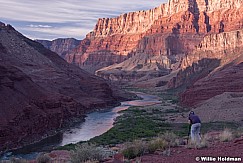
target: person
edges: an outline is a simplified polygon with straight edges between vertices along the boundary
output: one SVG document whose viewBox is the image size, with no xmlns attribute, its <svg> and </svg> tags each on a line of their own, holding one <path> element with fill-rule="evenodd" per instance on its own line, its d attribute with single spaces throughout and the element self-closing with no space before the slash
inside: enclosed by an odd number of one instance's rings
<svg viewBox="0 0 243 163">
<path fill-rule="evenodd" d="M 189 114 L 189 122 L 191 126 L 190 132 L 190 136 L 193 143 L 197 143 L 198 144 L 200 142 L 201 138 L 200 136 L 201 122 L 200 118 L 196 115 L 195 114 L 192 110 Z"/>
</svg>

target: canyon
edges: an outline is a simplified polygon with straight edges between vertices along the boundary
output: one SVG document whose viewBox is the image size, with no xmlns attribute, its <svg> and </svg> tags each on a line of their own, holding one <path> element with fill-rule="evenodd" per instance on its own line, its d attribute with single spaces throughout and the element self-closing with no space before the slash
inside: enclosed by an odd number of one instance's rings
<svg viewBox="0 0 243 163">
<path fill-rule="evenodd" d="M 100 18 L 95 26 L 93 31 L 87 34 L 77 47 L 67 52 L 64 57 L 68 62 L 77 65 L 86 70 L 108 80 L 123 82 L 129 82 L 133 85 L 143 87 L 149 84 L 150 81 L 156 81 L 156 87 L 160 85 L 167 89 L 182 89 L 180 96 L 182 105 L 193 106 L 216 95 L 229 91 L 235 92 L 242 91 L 239 87 L 240 83 L 242 45 L 242 40 L 243 18 L 242 14 L 243 10 L 243 1 L 241 0 L 179 0 L 168 0 L 168 2 L 150 10 L 126 13 L 114 18 Z M 223 80 L 225 75 L 231 79 L 238 79 L 231 83 L 227 80 Z M 218 84 L 224 82 L 225 89 L 221 89 Z M 235 74 L 228 74 L 233 69 L 237 69 Z M 216 85 L 212 90 L 209 85 Z M 166 79 L 162 78 L 166 75 Z M 230 85 L 234 84 L 234 86 L 226 86 Z"/>
<path fill-rule="evenodd" d="M 103 109 L 118 105 L 122 101 L 132 99 L 132 95 L 119 89 L 114 83 L 125 84 L 125 86 L 143 88 L 147 87 L 161 91 L 169 91 L 176 92 L 181 106 L 187 108 L 196 108 L 200 115 L 214 119 L 224 104 L 237 116 L 237 120 L 242 121 L 240 110 L 242 98 L 243 86 L 243 14 L 243 0 L 168 0 L 168 2 L 150 10 L 126 13 L 114 18 L 100 18 L 92 31 L 82 40 L 71 38 L 60 38 L 52 41 L 44 40 L 31 40 L 21 34 L 11 26 L 0 22 L 0 145 L 0 152 L 24 146 L 42 139 L 53 134 L 59 129 L 69 125 L 76 120 L 83 121 L 87 113 L 99 109 Z M 229 114 L 226 108 L 223 113 Z M 233 102 L 235 107 L 230 107 Z M 217 106 L 213 105 L 217 102 Z"/>
<path fill-rule="evenodd" d="M 72 122 L 74 118 L 83 121 L 86 113 L 97 109 L 106 108 L 117 105 L 122 101 L 129 99 L 129 94 L 124 95 L 124 93 L 114 88 L 101 78 L 90 74 L 82 70 L 77 66 L 70 64 L 53 52 L 47 49 L 38 42 L 30 40 L 14 29 L 11 25 L 7 25 L 0 23 L 0 110 L 0 151 L 3 151 L 20 147 L 39 140 L 51 134 L 55 134 L 55 131 L 64 127 Z"/>
<path fill-rule="evenodd" d="M 241 13 L 242 11 L 242 1 L 230 1 L 222 0 L 218 1 L 208 0 L 181 0 L 179 1 L 169 0 L 167 4 L 163 4 L 151 10 L 127 13 L 115 18 L 105 18 L 99 19 L 93 31 L 87 34 L 86 38 L 73 50 L 69 51 L 65 56 L 65 59 L 70 63 L 74 63 L 87 70 L 93 72 L 103 67 L 122 62 L 127 59 L 138 54 L 147 54 L 153 56 L 163 55 L 168 57 L 172 64 L 181 58 L 180 54 L 185 54 L 194 50 L 197 45 L 201 42 L 205 35 L 213 33 L 218 33 L 241 29 L 243 25 Z M 58 50 L 52 49 L 59 54 Z M 172 66 L 170 64 L 166 66 Z"/>
</svg>

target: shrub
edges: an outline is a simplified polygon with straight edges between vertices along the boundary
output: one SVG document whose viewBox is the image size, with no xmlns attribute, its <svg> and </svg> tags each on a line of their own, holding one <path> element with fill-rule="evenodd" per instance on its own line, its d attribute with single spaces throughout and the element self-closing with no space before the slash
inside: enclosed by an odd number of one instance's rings
<svg viewBox="0 0 243 163">
<path fill-rule="evenodd" d="M 215 139 L 219 139 L 217 137 L 213 136 L 209 133 L 207 133 L 204 135 L 204 139 L 207 141 L 211 142 L 215 140 Z"/>
<path fill-rule="evenodd" d="M 232 140 L 233 138 L 233 134 L 229 129 L 225 129 L 219 136 L 219 138 L 221 142 L 227 142 Z"/>
<path fill-rule="evenodd" d="M 71 156 L 71 162 L 74 163 L 78 163 L 90 161 L 92 162 L 97 161 L 102 161 L 100 160 L 104 159 L 104 151 L 100 148 L 99 148 L 92 144 L 90 145 L 87 143 L 83 143 L 85 144 L 78 145 L 76 146 L 75 151 L 72 151 Z"/>
<path fill-rule="evenodd" d="M 164 148 L 168 147 L 168 142 L 166 142 L 163 138 L 159 137 L 155 138 L 155 139 L 148 142 L 148 152 L 150 153 L 154 153 L 155 151 L 160 149 L 161 150 L 166 149 Z"/>
<path fill-rule="evenodd" d="M 132 159 L 138 156 L 142 156 L 145 152 L 147 150 L 147 146 L 146 143 L 140 140 L 136 140 L 131 143 L 127 143 L 122 151 L 122 153 L 126 158 L 131 159 Z"/>
<path fill-rule="evenodd" d="M 186 146 L 186 148 L 194 148 L 201 149 L 209 147 L 208 146 L 208 139 L 207 141 L 208 137 L 206 136 L 202 136 L 200 142 L 199 143 L 193 142 L 190 140 Z"/>
<path fill-rule="evenodd" d="M 165 132 L 164 134 L 160 136 L 161 138 L 159 139 L 162 139 L 166 141 L 167 143 L 168 141 L 168 145 L 171 146 L 178 146 L 179 144 L 178 136 L 171 132 Z"/>
<path fill-rule="evenodd" d="M 47 154 L 42 153 L 38 155 L 40 156 L 37 157 L 37 163 L 50 163 L 51 161 L 50 155 L 49 157 Z"/>
<path fill-rule="evenodd" d="M 206 148 L 208 147 L 208 143 L 207 139 L 203 136 L 199 144 L 197 144 L 197 148 L 199 149 Z"/>
</svg>

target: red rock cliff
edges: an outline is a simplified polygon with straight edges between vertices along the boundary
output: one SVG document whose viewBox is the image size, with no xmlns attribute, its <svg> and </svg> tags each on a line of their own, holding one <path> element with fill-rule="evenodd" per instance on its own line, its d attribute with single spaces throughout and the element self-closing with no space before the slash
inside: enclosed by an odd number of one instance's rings
<svg viewBox="0 0 243 163">
<path fill-rule="evenodd" d="M 99 19 L 93 31 L 87 35 L 80 45 L 66 56 L 66 60 L 71 63 L 74 63 L 93 72 L 98 69 L 115 63 L 119 63 L 136 54 L 140 53 L 158 55 L 170 55 L 185 54 L 194 50 L 196 45 L 201 41 L 206 34 L 225 32 L 242 28 L 243 23 L 242 16 L 243 7 L 242 6 L 242 0 L 229 1 L 225 0 L 214 1 L 212 0 L 169 0 L 167 4 L 163 4 L 156 8 L 150 10 L 127 13 L 115 18 L 105 18 Z M 172 56 L 172 62 L 178 62 Z"/>
</svg>

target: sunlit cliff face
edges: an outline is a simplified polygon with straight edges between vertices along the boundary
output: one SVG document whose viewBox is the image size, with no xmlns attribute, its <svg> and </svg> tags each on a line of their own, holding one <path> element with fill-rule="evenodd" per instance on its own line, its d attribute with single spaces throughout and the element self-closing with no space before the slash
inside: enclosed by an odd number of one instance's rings
<svg viewBox="0 0 243 163">
<path fill-rule="evenodd" d="M 8 1 L 1 1 L 1 7 L 0 5 L 1 15 L 1 20 L 7 23 L 12 25 L 25 35 L 33 39 L 45 39 L 52 40 L 58 38 L 70 38 L 83 39 L 87 33 L 93 29 L 98 18 L 109 17 L 115 17 L 123 13 L 139 10 L 149 9 L 159 5 L 167 0 L 155 0 L 151 1 L 143 0 L 135 0 L 131 1 L 127 0 L 118 0 L 114 1 L 106 0 L 101 1 L 97 0 L 64 0 L 61 2 L 57 0 L 47 1 L 49 0 L 38 1 L 40 2 L 35 1 L 25 0 L 21 1 L 15 0 L 10 0 Z"/>
</svg>

